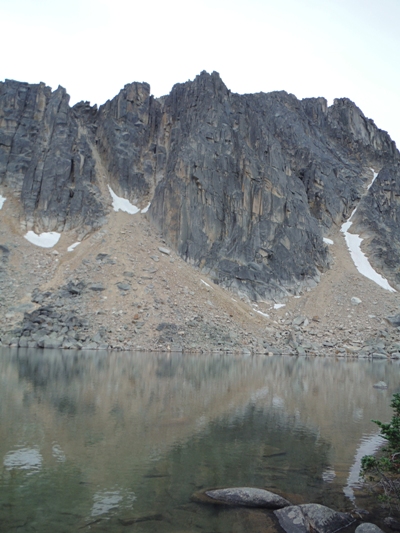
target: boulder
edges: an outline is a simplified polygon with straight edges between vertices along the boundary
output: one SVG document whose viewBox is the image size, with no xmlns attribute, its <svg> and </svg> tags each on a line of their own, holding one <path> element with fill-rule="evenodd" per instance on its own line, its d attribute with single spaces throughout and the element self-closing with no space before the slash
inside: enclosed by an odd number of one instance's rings
<svg viewBox="0 0 400 533">
<path fill-rule="evenodd" d="M 207 490 L 201 493 L 196 493 L 194 499 L 203 503 L 218 504 L 234 506 L 254 507 L 272 509 L 279 509 L 283 507 L 291 505 L 289 501 L 282 497 L 272 492 L 263 489 L 247 487 L 233 487 L 235 488 L 230 488 Z"/>
<path fill-rule="evenodd" d="M 392 326 L 399 327 L 400 325 L 400 314 L 395 314 L 397 315 L 391 316 L 386 317 L 386 319 Z"/>
<path fill-rule="evenodd" d="M 290 506 L 273 512 L 277 518 L 280 524 L 286 533 L 334 533 L 352 524 L 355 520 L 350 514 L 335 511 L 323 505 L 311 503 L 297 506 Z"/>
<path fill-rule="evenodd" d="M 355 533 L 383 533 L 383 530 L 381 529 L 376 525 L 372 523 L 368 523 L 366 522 L 361 524 L 356 528 Z"/>
</svg>

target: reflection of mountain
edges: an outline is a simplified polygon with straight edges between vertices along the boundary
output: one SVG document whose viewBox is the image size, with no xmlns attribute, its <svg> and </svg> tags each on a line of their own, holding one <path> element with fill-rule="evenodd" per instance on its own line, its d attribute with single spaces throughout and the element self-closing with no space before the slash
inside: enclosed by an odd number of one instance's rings
<svg viewBox="0 0 400 533">
<path fill-rule="evenodd" d="M 374 430 L 371 418 L 386 419 L 390 416 L 389 399 L 398 383 L 398 367 L 382 363 L 337 361 L 325 359 L 261 358 L 246 358 L 216 355 L 139 355 L 70 353 L 23 351 L 14 354 L 3 350 L 0 362 L 0 414 L 0 452 L 2 458 L 18 444 L 40 447 L 44 465 L 55 461 L 52 451 L 56 443 L 68 461 L 71 457 L 89 481 L 115 486 L 121 471 L 146 471 L 150 462 L 163 457 L 172 449 L 211 433 L 220 443 L 220 432 L 230 435 L 229 440 L 239 438 L 242 447 L 246 441 L 255 455 L 263 453 L 260 447 L 262 442 L 287 452 L 285 459 L 292 468 L 290 457 L 302 449 L 319 449 L 319 457 L 310 453 L 316 475 L 322 479 L 324 469 L 333 468 L 344 485 L 361 436 Z M 381 378 L 389 384 L 388 391 L 378 391 L 371 386 Z M 215 459 L 227 466 L 222 444 L 221 451 L 209 449 L 210 453 L 222 455 Z M 281 443 L 277 427 L 286 440 Z M 267 430 L 262 424 L 274 429 Z"/>
</svg>

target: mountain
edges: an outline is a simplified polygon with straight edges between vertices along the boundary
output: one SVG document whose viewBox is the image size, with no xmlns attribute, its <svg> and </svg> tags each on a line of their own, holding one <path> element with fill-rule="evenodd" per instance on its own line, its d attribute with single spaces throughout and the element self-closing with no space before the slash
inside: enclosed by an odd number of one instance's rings
<svg viewBox="0 0 400 533">
<path fill-rule="evenodd" d="M 400 289 L 400 235 L 397 222 L 400 216 L 400 154 L 387 133 L 381 130 L 350 100 L 342 97 L 329 106 L 324 98 L 299 99 L 283 91 L 242 95 L 229 92 L 218 74 L 203 72 L 192 81 L 175 85 L 168 96 L 154 98 L 147 83 L 127 84 L 117 96 L 98 108 L 84 101 L 70 107 L 68 93 L 61 87 L 54 91 L 42 83 L 33 85 L 9 80 L 0 83 L 0 196 L 12 200 L 14 230 L 22 236 L 28 231 L 73 234 L 76 242 L 102 236 L 112 213 L 110 190 L 142 209 L 151 204 L 145 217 L 161 241 L 210 280 L 247 301 L 276 301 L 314 288 L 333 263 L 333 256 L 323 238 L 338 230 L 356 208 L 352 228 L 364 238 L 363 248 L 374 267 Z M 3 262 L 7 260 L 11 248 L 3 244 Z M 379 174 L 369 189 L 373 171 Z"/>
</svg>

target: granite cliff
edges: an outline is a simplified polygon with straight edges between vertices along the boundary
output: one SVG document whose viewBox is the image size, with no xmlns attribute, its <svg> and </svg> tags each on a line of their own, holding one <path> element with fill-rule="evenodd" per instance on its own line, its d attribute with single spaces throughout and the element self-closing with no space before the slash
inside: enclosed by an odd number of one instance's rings
<svg viewBox="0 0 400 533">
<path fill-rule="evenodd" d="M 362 197 L 354 226 L 365 234 L 372 263 L 394 282 L 400 285 L 400 235 L 396 228 L 400 207 L 400 155 L 387 133 L 379 129 L 348 99 L 337 99 L 330 107 L 324 98 L 298 99 L 285 91 L 244 95 L 230 93 L 218 74 L 202 72 L 195 80 L 175 85 L 168 96 L 154 98 L 147 83 L 133 83 L 125 86 L 116 97 L 98 108 L 82 102 L 70 108 L 68 93 L 61 87 L 54 91 L 42 84 L 33 85 L 7 80 L 0 84 L 0 193 L 16 198 L 21 231 L 76 231 L 79 240 L 104 226 L 111 207 L 107 185 L 139 207 L 152 203 L 147 216 L 166 241 L 184 260 L 207 273 L 214 282 L 254 301 L 300 293 L 304 288 L 315 286 L 332 259 L 322 236 L 346 220 Z M 371 168 L 380 173 L 372 186 L 365 195 Z"/>
</svg>

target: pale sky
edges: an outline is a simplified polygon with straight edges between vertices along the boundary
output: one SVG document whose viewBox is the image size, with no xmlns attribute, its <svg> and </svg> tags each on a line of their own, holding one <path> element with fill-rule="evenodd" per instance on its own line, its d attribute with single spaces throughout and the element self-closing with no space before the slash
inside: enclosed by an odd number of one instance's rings
<svg viewBox="0 0 400 533">
<path fill-rule="evenodd" d="M 192 79 L 203 70 L 218 71 L 228 88 L 237 93 L 267 92 L 282 89 L 299 97 L 325 96 L 330 104 L 336 97 L 349 97 L 380 127 L 387 131 L 400 148 L 400 112 L 399 107 L 400 85 L 400 0 L 152 0 L 4 0 L 0 0 L 1 45 L 0 80 L 11 79 L 33 83 L 43 81 L 54 89 L 60 84 L 68 90 L 72 105 L 81 99 L 100 104 L 115 96 L 126 83 L 143 80 L 150 84 L 152 93 L 157 97 L 168 93 L 174 84 Z"/>
</svg>

